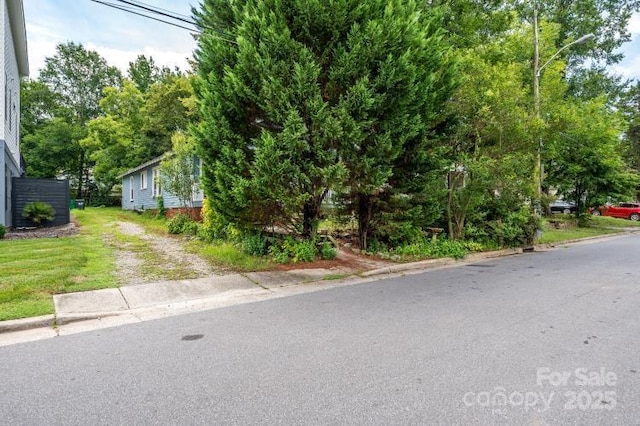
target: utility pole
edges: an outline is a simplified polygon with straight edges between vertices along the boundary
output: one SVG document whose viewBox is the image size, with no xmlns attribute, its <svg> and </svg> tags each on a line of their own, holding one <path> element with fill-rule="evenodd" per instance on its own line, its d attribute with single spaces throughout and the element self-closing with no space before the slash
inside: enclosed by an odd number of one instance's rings
<svg viewBox="0 0 640 426">
<path fill-rule="evenodd" d="M 534 208 L 537 215 L 541 215 L 542 175 L 542 163 L 541 159 L 542 151 L 542 140 L 539 133 L 538 124 L 540 120 L 540 82 L 539 55 L 538 4 L 536 0 L 534 5 L 533 16 L 533 32 L 534 50 L 533 73 L 534 114 L 536 122 L 535 126 L 536 158 L 536 162 L 534 172 L 534 177 L 536 188 L 536 198 L 534 204 Z"/>
<path fill-rule="evenodd" d="M 591 33 L 587 34 L 562 47 L 555 53 L 542 65 L 540 65 L 539 40 L 538 13 L 538 1 L 535 1 L 533 12 L 533 36 L 534 50 L 533 73 L 533 86 L 534 104 L 535 132 L 534 137 L 537 151 L 536 154 L 536 162 L 534 172 L 534 177 L 536 189 L 536 197 L 534 203 L 534 208 L 536 215 L 540 216 L 542 213 L 541 201 L 542 197 L 543 165 L 541 156 L 542 156 L 543 143 L 539 127 L 541 120 L 541 107 L 540 84 L 541 71 L 548 65 L 563 51 L 571 46 L 581 43 L 595 36 Z"/>
</svg>

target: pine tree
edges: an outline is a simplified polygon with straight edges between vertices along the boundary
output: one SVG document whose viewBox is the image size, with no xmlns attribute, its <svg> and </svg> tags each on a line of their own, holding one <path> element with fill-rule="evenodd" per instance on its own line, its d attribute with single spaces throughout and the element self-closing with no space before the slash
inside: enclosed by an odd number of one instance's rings
<svg viewBox="0 0 640 426">
<path fill-rule="evenodd" d="M 298 0 L 249 0 L 241 2 L 206 0 L 196 16 L 202 30 L 196 55 L 199 79 L 195 86 L 203 120 L 195 132 L 200 154 L 206 165 L 203 178 L 204 187 L 216 212 L 232 223 L 251 228 L 272 224 L 286 225 L 306 236 L 312 235 L 320 213 L 320 206 L 329 189 L 339 189 L 345 185 L 352 198 L 362 201 L 353 205 L 360 218 L 361 243 L 365 246 L 371 220 L 372 199 L 387 188 L 398 167 L 416 167 L 427 136 L 451 91 L 453 69 L 451 55 L 440 32 L 435 9 L 424 9 L 414 1 Z M 402 182 L 396 182 L 398 191 L 412 187 Z"/>
</svg>

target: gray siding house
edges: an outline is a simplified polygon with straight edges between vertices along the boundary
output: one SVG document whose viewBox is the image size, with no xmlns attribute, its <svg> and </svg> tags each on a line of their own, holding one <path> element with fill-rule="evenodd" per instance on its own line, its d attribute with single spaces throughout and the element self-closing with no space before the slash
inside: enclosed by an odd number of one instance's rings
<svg viewBox="0 0 640 426">
<path fill-rule="evenodd" d="M 4 115 L 4 119 L 0 119 L 0 224 L 7 226 L 13 226 L 12 219 L 12 178 L 22 176 L 24 172 L 21 162 L 19 140 L 20 118 L 20 78 L 29 74 L 26 33 L 22 0 L 0 0 L 0 13 L 3 17 L 0 21 L 0 31 L 3 39 L 2 60 L 0 64 L 0 84 L 3 89 L 0 93 L 0 109 Z"/>
<path fill-rule="evenodd" d="M 177 209 L 182 208 L 178 199 L 174 194 L 169 193 L 162 188 L 162 181 L 160 171 L 160 164 L 164 156 L 160 156 L 129 170 L 122 175 L 122 208 L 125 210 L 152 210 L 157 208 L 158 204 L 158 197 L 162 197 L 165 208 L 170 209 Z M 195 208 L 201 208 L 203 199 L 203 191 L 199 188 L 194 188 L 193 199 Z M 200 175 L 200 171 L 202 166 L 201 160 L 194 156 L 194 173 L 196 177 Z"/>
</svg>

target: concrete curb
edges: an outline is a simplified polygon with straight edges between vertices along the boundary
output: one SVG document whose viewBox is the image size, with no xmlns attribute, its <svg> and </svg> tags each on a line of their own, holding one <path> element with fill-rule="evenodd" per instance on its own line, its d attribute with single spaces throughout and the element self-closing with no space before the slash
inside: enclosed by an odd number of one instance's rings
<svg viewBox="0 0 640 426">
<path fill-rule="evenodd" d="M 448 258 L 443 258 L 431 259 L 409 263 L 397 264 L 364 272 L 360 276 L 365 277 L 369 277 L 387 274 L 395 274 L 420 269 L 425 269 L 446 266 L 454 264 L 459 264 L 481 260 L 491 258 L 501 257 L 519 254 L 523 254 L 523 249 L 519 248 L 515 249 L 507 249 L 495 251 L 473 253 L 469 254 L 462 259 Z"/>
<path fill-rule="evenodd" d="M 30 329 L 46 327 L 54 327 L 56 323 L 55 315 L 54 314 L 14 320 L 0 321 L 0 333 L 4 333 L 28 330 Z"/>
</svg>

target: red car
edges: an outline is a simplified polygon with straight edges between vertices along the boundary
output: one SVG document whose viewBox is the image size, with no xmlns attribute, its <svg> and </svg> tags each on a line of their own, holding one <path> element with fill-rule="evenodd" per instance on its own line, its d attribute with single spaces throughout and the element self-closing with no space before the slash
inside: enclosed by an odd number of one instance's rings
<svg viewBox="0 0 640 426">
<path fill-rule="evenodd" d="M 607 216 L 627 219 L 635 221 L 640 221 L 640 203 L 621 203 L 616 205 L 601 206 L 595 209 L 591 209 L 591 214 L 597 216 Z"/>
</svg>

